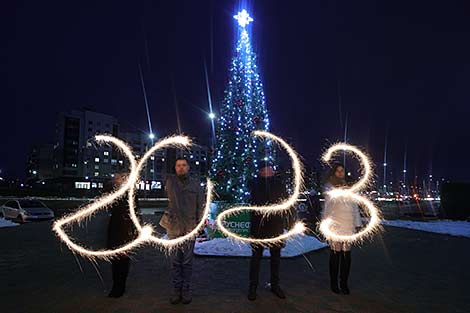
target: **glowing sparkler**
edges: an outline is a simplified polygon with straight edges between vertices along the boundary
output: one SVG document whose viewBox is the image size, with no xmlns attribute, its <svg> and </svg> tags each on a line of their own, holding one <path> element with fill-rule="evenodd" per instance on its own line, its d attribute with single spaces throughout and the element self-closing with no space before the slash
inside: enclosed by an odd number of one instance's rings
<svg viewBox="0 0 470 313">
<path fill-rule="evenodd" d="M 193 230 L 187 234 L 174 239 L 165 239 L 156 237 L 152 235 L 148 238 L 149 241 L 159 246 L 170 250 L 177 247 L 186 241 L 196 237 L 197 235 L 205 225 L 205 220 L 209 213 L 213 186 L 210 180 L 207 180 L 206 200 L 202 218 Z M 186 147 L 192 144 L 187 136 L 172 136 L 160 141 L 147 151 L 139 161 L 136 168 L 136 175 L 139 177 L 147 159 L 158 150 L 168 146 L 173 146 Z M 147 225 L 142 227 L 135 213 L 134 200 L 133 202 L 135 184 L 130 187 L 129 194 L 129 208 L 130 216 L 138 230 L 151 226 Z"/>
<path fill-rule="evenodd" d="M 53 229 L 61 240 L 73 251 L 91 259 L 96 258 L 100 258 L 106 260 L 118 255 L 127 253 L 134 248 L 148 242 L 157 244 L 162 247 L 170 249 L 179 245 L 190 239 L 194 238 L 204 225 L 205 219 L 209 212 L 212 192 L 212 183 L 207 179 L 207 187 L 206 202 L 203 217 L 197 226 L 189 233 L 183 236 L 169 240 L 158 238 L 152 235 L 155 229 L 150 225 L 141 225 L 136 215 L 134 206 L 135 188 L 141 172 L 146 160 L 157 150 L 169 146 L 174 146 L 185 147 L 191 144 L 189 138 L 184 136 L 174 136 L 163 139 L 156 143 L 137 163 L 130 147 L 122 141 L 112 136 L 101 135 L 95 137 L 96 141 L 100 143 L 113 143 L 126 157 L 130 163 L 130 171 L 129 175 L 123 184 L 115 191 L 99 198 L 95 201 L 74 213 L 58 220 L 53 224 Z M 105 209 L 118 199 L 126 195 L 126 192 L 128 196 L 129 214 L 132 221 L 137 228 L 138 236 L 132 241 L 122 246 L 115 249 L 101 250 L 91 250 L 74 243 L 63 229 L 64 225 L 74 222 L 79 222 L 101 209 Z"/>
<path fill-rule="evenodd" d="M 104 209 L 110 205 L 119 198 L 125 195 L 132 185 L 134 185 L 138 177 L 136 177 L 136 162 L 131 149 L 126 143 L 112 136 L 101 135 L 94 137 L 98 143 L 110 143 L 116 146 L 130 162 L 130 172 L 125 182 L 115 191 L 105 195 L 74 213 L 57 220 L 53 225 L 53 229 L 62 241 L 72 250 L 90 258 L 99 258 L 108 259 L 115 255 L 122 254 L 133 248 L 141 244 L 147 239 L 151 232 L 148 228 L 141 231 L 136 239 L 129 243 L 115 249 L 107 250 L 93 250 L 87 249 L 73 242 L 63 229 L 64 225 L 74 222 L 79 222 L 95 213 L 100 209 Z"/>
<path fill-rule="evenodd" d="M 279 236 L 271 238 L 259 239 L 240 236 L 228 230 L 223 224 L 224 219 L 237 214 L 244 210 L 255 211 L 261 213 L 266 216 L 283 213 L 295 204 L 296 201 L 299 196 L 301 187 L 303 183 L 302 166 L 297 154 L 283 139 L 265 131 L 254 131 L 253 135 L 266 138 L 274 141 L 280 144 L 287 152 L 292 161 L 292 166 L 294 173 L 294 190 L 291 196 L 280 203 L 267 206 L 243 206 L 231 208 L 224 211 L 217 216 L 216 221 L 217 226 L 220 231 L 227 236 L 240 241 L 245 242 L 264 245 L 274 245 L 283 241 L 293 235 L 303 233 L 306 229 L 305 225 L 301 222 L 296 223 L 294 227 L 287 232 Z"/>
<path fill-rule="evenodd" d="M 358 159 L 362 167 L 362 178 L 352 186 L 347 188 L 334 188 L 326 193 L 333 199 L 338 199 L 342 198 L 346 201 L 352 201 L 363 205 L 368 211 L 370 219 L 367 225 L 360 231 L 352 235 L 342 235 L 338 234 L 333 230 L 335 222 L 332 218 L 328 217 L 323 220 L 320 224 L 320 230 L 328 241 L 335 241 L 352 243 L 360 241 L 376 232 L 380 229 L 380 213 L 377 207 L 370 201 L 357 193 L 365 188 L 370 184 L 372 176 L 372 167 L 371 162 L 366 154 L 356 147 L 345 143 L 339 143 L 330 147 L 325 153 L 322 158 L 324 162 L 328 162 L 336 151 L 345 151 L 353 153 Z"/>
</svg>

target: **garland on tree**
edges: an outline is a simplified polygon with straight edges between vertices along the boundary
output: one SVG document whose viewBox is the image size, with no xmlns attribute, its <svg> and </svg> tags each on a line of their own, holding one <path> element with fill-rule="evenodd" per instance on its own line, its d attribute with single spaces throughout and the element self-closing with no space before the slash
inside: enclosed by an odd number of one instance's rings
<svg viewBox="0 0 470 313">
<path fill-rule="evenodd" d="M 269 121 L 262 84 L 257 65 L 256 55 L 252 50 L 249 36 L 246 27 L 253 20 L 244 9 L 234 17 L 238 21 L 240 34 L 229 71 L 229 77 L 220 112 L 220 118 L 217 123 L 216 140 L 216 145 L 212 155 L 211 177 L 216 182 L 216 190 L 221 199 L 231 202 L 243 203 L 248 201 L 249 193 L 248 186 L 250 181 L 256 177 L 259 164 L 264 161 L 273 162 L 274 157 L 271 142 L 256 138 L 250 134 L 255 130 L 262 130 L 269 131 Z"/>
</svg>

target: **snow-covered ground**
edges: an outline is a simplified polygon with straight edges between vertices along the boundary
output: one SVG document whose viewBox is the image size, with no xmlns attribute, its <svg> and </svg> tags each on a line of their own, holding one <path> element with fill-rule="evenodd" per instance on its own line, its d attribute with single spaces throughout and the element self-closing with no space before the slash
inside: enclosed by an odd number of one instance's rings
<svg viewBox="0 0 470 313">
<path fill-rule="evenodd" d="M 227 238 L 215 238 L 211 240 L 202 242 L 196 242 L 195 249 L 195 254 L 207 256 L 251 256 L 251 248 L 249 244 L 235 241 Z M 286 241 L 286 247 L 281 250 L 281 257 L 293 257 L 316 250 L 322 249 L 328 245 L 320 241 L 314 237 L 305 235 L 298 235 Z M 267 248 L 264 251 L 264 256 L 269 256 L 269 252 Z"/>
<path fill-rule="evenodd" d="M 462 221 L 440 220 L 425 222 L 416 221 L 398 220 L 383 220 L 382 222 L 384 225 L 411 229 L 423 231 L 436 233 L 445 234 L 456 236 L 470 237 L 470 222 Z"/>
<path fill-rule="evenodd" d="M 7 227 L 18 226 L 19 224 L 12 222 L 3 218 L 0 218 L 0 228 L 5 227 Z"/>
</svg>

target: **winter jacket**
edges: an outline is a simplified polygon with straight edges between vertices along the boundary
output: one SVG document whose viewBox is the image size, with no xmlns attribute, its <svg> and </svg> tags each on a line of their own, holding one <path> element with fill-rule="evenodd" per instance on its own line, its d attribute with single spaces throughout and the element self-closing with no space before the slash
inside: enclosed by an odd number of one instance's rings
<svg viewBox="0 0 470 313">
<path fill-rule="evenodd" d="M 204 212 L 205 197 L 199 181 L 187 175 L 183 177 L 173 175 L 168 177 L 165 185 L 165 189 L 169 200 L 168 208 L 160 220 L 160 224 L 167 232 L 170 237 L 177 237 L 191 232 L 200 221 Z"/>
<path fill-rule="evenodd" d="M 323 213 L 323 218 L 331 218 L 334 222 L 332 227 L 334 231 L 340 235 L 353 235 L 356 231 L 356 227 L 360 227 L 362 225 L 361 220 L 359 209 L 356 203 L 352 201 L 342 198 L 333 199 L 328 195 L 327 191 L 331 190 L 334 187 L 329 183 L 325 185 L 325 201 Z"/>
<path fill-rule="evenodd" d="M 264 216 L 258 212 L 252 211 L 251 214 L 251 227 L 250 232 L 252 237 L 260 239 L 276 237 L 282 234 L 286 228 L 290 228 L 292 226 L 295 214 L 293 207 L 291 210 L 281 214 L 273 214 L 268 216 Z M 288 196 L 285 185 L 280 178 L 276 176 L 270 177 L 259 177 L 252 182 L 250 189 L 250 203 L 255 206 L 261 206 L 278 203 L 279 202 L 286 199 Z"/>
<path fill-rule="evenodd" d="M 128 203 L 126 197 L 122 197 L 112 204 L 109 210 L 111 213 L 111 215 L 108 226 L 107 247 L 109 249 L 114 249 L 124 245 L 134 240 L 138 236 L 136 227 L 135 226 L 130 218 L 129 213 Z"/>
</svg>

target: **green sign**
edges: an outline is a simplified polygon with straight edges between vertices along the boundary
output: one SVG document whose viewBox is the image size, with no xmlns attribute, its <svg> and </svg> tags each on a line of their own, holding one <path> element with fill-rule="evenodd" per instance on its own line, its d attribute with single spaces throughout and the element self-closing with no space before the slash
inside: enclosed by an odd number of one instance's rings
<svg viewBox="0 0 470 313">
<path fill-rule="evenodd" d="M 227 218 L 223 221 L 224 227 L 228 229 L 229 231 L 241 236 L 245 237 L 249 237 L 250 233 L 251 216 L 250 211 L 243 211 L 238 214 L 231 216 Z M 215 220 L 219 213 L 220 213 L 227 209 L 241 205 L 239 204 L 230 204 L 222 202 L 217 202 L 217 208 L 214 213 L 212 217 Z M 217 238 L 225 237 L 219 230 L 215 230 L 212 237 Z"/>
</svg>

